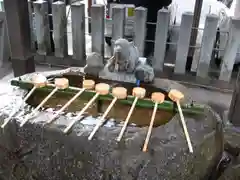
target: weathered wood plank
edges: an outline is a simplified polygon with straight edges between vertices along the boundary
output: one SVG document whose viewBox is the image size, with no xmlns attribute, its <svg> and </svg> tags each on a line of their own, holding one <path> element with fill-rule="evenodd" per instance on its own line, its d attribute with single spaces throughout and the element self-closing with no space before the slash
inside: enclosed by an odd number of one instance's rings
<svg viewBox="0 0 240 180">
<path fill-rule="evenodd" d="M 238 49 L 240 42 L 240 19 L 234 19 L 236 18 L 232 19 L 230 30 L 230 35 L 228 41 L 228 43 L 226 47 L 225 52 L 223 59 L 222 65 L 221 66 L 221 70 L 219 78 L 220 80 L 229 81 L 231 78 L 233 68 L 238 50 Z"/>
<path fill-rule="evenodd" d="M 98 62 L 102 64 L 104 63 L 104 55 L 105 45 L 104 47 L 105 41 L 104 37 L 105 23 L 105 6 L 103 5 L 98 5 L 94 4 L 91 8 L 91 27 L 92 33 L 91 31 L 92 39 L 92 52 L 95 52 L 101 55 L 102 59 L 100 60 L 103 62 Z"/>
<path fill-rule="evenodd" d="M 155 36 L 155 42 L 154 55 L 153 68 L 158 71 L 162 71 L 163 69 L 164 62 L 166 50 L 166 45 L 168 34 L 169 25 L 170 19 L 170 13 L 169 11 L 165 9 L 162 9 L 158 11 L 157 24 Z"/>
<path fill-rule="evenodd" d="M 139 8 L 135 8 L 135 14 L 134 31 L 134 43 L 136 47 L 137 47 L 139 51 L 139 55 L 142 56 L 144 55 L 145 38 L 146 34 L 146 27 L 147 13 L 147 9 L 143 7 L 137 7 Z"/>
<path fill-rule="evenodd" d="M 209 68 L 213 50 L 214 44 L 216 38 L 216 34 L 218 22 L 218 16 L 217 16 L 213 14 L 208 14 L 210 15 L 207 15 L 205 23 L 201 46 L 200 57 L 197 69 L 197 76 L 203 78 L 207 78 L 208 76 Z"/>
<path fill-rule="evenodd" d="M 85 30 L 85 6 L 84 4 L 79 2 L 76 2 L 72 4 L 71 8 L 72 26 L 72 34 L 73 52 L 73 58 L 80 61 L 85 62 L 86 62 L 86 49 Z"/>
<path fill-rule="evenodd" d="M 61 1 L 57 1 L 52 4 L 52 8 L 53 24 L 53 36 L 55 51 L 55 56 L 58 57 L 62 58 L 67 56 L 68 54 L 67 35 L 67 22 L 66 11 L 66 7 L 65 3 Z"/>
<path fill-rule="evenodd" d="M 51 52 L 50 33 L 49 21 L 48 14 L 48 2 L 46 1 L 39 0 L 34 2 L 33 3 L 35 16 L 36 28 L 36 35 L 38 47 L 38 51 L 37 49 L 38 54 L 45 55 L 49 54 Z"/>
<path fill-rule="evenodd" d="M 189 12 L 183 13 L 180 27 L 179 37 L 177 45 L 177 52 L 175 66 L 174 72 L 177 74 L 185 74 L 186 70 L 186 65 L 188 53 L 190 40 L 192 29 L 193 17 L 193 13 Z"/>
</svg>

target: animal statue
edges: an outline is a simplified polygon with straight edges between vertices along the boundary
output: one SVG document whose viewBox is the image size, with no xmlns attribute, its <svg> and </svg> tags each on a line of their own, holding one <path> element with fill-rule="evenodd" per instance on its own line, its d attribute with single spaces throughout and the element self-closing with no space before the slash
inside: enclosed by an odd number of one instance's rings
<svg viewBox="0 0 240 180">
<path fill-rule="evenodd" d="M 113 49 L 113 57 L 109 59 L 109 60 L 106 66 L 110 72 L 114 72 L 115 71 L 120 72 L 133 73 L 135 69 L 138 62 L 139 56 L 139 52 L 136 46 L 134 46 L 134 43 L 129 41 L 125 39 L 119 39 L 115 41 Z"/>
<path fill-rule="evenodd" d="M 111 79 L 117 76 L 118 77 L 126 80 L 131 81 L 136 78 L 142 82 L 148 83 L 153 81 L 154 77 L 154 71 L 151 65 L 147 59 L 139 57 L 139 53 L 138 49 L 134 44 L 133 42 L 129 42 L 128 40 L 124 39 L 118 39 L 117 41 L 116 39 L 113 49 L 113 54 L 112 58 L 110 58 L 104 68 L 103 73 L 104 71 L 104 76 Z"/>
<path fill-rule="evenodd" d="M 154 71 L 152 67 L 148 62 L 148 60 L 144 61 L 146 62 L 140 61 L 139 62 L 135 70 L 134 74 L 136 79 L 140 80 L 142 82 L 148 83 L 153 82 L 155 75 L 154 76 Z"/>
</svg>

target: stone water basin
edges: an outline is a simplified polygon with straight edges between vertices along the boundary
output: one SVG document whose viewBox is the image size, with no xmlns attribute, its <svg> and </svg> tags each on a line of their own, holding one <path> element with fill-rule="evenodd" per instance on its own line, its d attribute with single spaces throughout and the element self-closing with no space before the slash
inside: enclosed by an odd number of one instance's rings
<svg viewBox="0 0 240 180">
<path fill-rule="evenodd" d="M 203 106 L 203 112 L 198 114 L 184 113 L 190 135 L 194 148 L 193 154 L 189 153 L 187 145 L 181 125 L 179 115 L 174 111 L 159 111 L 157 120 L 148 147 L 148 152 L 144 153 L 141 149 L 145 139 L 152 108 L 144 109 L 138 107 L 132 119 L 133 124 L 129 126 L 120 144 L 115 140 L 121 129 L 121 125 L 119 122 L 123 120 L 127 113 L 129 108 L 126 104 L 118 104 L 108 117 L 114 116 L 114 123 L 110 126 L 105 126 L 99 129 L 92 141 L 88 141 L 87 137 L 94 127 L 91 123 L 77 123 L 74 127 L 70 134 L 63 134 L 62 130 L 64 129 L 71 119 L 69 114 L 75 111 L 80 111 L 85 102 L 84 100 L 80 99 L 68 108 L 67 112 L 59 117 L 56 122 L 48 126 L 43 127 L 41 122 L 46 120 L 51 116 L 52 112 L 42 111 L 34 118 L 35 122 L 31 121 L 21 128 L 19 126 L 20 119 L 14 119 L 5 129 L 0 131 L 0 167 L 0 176 L 3 180 L 13 176 L 24 179 L 39 179 L 43 180 L 47 179 L 112 180 L 126 180 L 165 179 L 169 180 L 180 179 L 184 180 L 189 179 L 208 179 L 212 172 L 219 162 L 222 152 L 222 134 L 221 120 L 217 114 L 208 106 Z M 54 97 L 45 105 L 44 109 L 55 108 L 59 108 L 58 105 L 67 101 L 70 97 L 60 93 Z M 88 119 L 89 115 L 98 116 L 110 102 L 104 101 L 96 104 L 90 108 L 84 120 Z M 45 95 L 41 90 L 33 96 L 29 100 L 23 109 L 30 109 L 38 104 Z M 193 99 L 188 92 L 186 87 L 166 80 L 159 80 L 162 86 L 173 85 Z M 2 120 L 7 116 L 3 108 L 0 119 Z M 18 93 L 21 89 L 16 89 L 16 91 L 8 93 L 14 99 L 14 93 Z M 53 76 L 59 76 L 59 72 L 51 72 Z M 191 102 L 187 100 L 183 102 L 183 106 Z M 23 81 L 27 76 L 21 78 Z M 75 85 L 79 84 L 78 80 Z"/>
<path fill-rule="evenodd" d="M 143 127 L 149 125 L 153 109 L 153 106 L 145 107 L 141 107 L 137 106 L 133 112 L 129 122 L 130 126 L 134 126 Z M 83 121 L 80 120 L 81 123 L 88 124 L 96 124 L 98 118 L 107 108 L 111 102 L 111 99 L 107 99 L 105 100 L 96 100 L 88 110 L 86 111 L 85 116 L 91 116 L 96 118 L 88 118 L 88 121 L 83 119 Z M 125 120 L 127 114 L 131 107 L 131 104 L 124 104 L 118 101 L 117 101 L 109 113 L 106 119 L 110 119 L 110 123 L 106 123 L 109 125 L 113 123 L 113 120 L 116 123 L 120 123 Z M 72 98 L 74 94 L 60 93 L 58 92 L 48 100 L 43 107 L 45 110 L 53 112 L 58 110 Z M 64 114 L 71 113 L 69 114 L 75 115 L 84 107 L 91 98 L 85 94 L 83 94 L 70 105 L 63 113 Z M 159 109 L 156 114 L 154 125 L 156 127 L 163 124 L 167 122 L 175 115 L 176 111 L 174 109 L 168 108 L 167 111 L 164 109 Z M 48 95 L 51 90 L 42 91 L 37 89 L 33 94 L 28 100 L 27 102 L 31 107 L 35 107 Z M 66 75 L 57 77 L 64 77 L 70 80 L 70 85 L 76 87 L 80 87 L 82 82 L 81 83 L 82 77 L 71 75 Z M 114 82 L 110 82 L 111 87 L 123 86 Z M 132 87 L 128 86 L 128 94 L 131 95 Z M 148 90 L 146 98 L 150 98 L 151 94 Z M 102 81 L 93 79 L 97 82 L 104 82 Z"/>
</svg>

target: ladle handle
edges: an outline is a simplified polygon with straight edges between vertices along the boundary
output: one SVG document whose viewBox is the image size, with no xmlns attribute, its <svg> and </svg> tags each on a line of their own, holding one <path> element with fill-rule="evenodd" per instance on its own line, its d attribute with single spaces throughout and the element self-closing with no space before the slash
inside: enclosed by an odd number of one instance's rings
<svg viewBox="0 0 240 180">
<path fill-rule="evenodd" d="M 4 128 L 9 122 L 12 118 L 18 111 L 19 109 L 15 110 L 14 110 L 9 117 L 5 119 L 3 125 L 2 123 L 1 128 Z M 21 107 L 24 103 L 24 101 L 25 103 L 28 99 L 33 93 L 36 89 L 36 86 L 34 86 L 27 95 L 26 95 L 21 103 L 20 107 L 21 109 Z"/>
<path fill-rule="evenodd" d="M 117 136 L 117 141 L 120 142 L 124 133 L 126 129 L 130 118 L 132 114 L 138 100 L 138 97 L 135 97 L 134 101 L 128 114 L 127 118 L 125 120 L 124 124 L 118 137 Z"/>
<path fill-rule="evenodd" d="M 30 117 L 36 113 L 48 100 L 52 97 L 55 92 L 57 92 L 58 88 L 59 87 L 55 87 L 55 89 L 53 89 L 53 91 L 46 97 L 45 98 L 31 113 L 27 115 L 26 116 L 25 118 L 20 125 L 21 128 L 27 121 L 28 121 Z"/>
<path fill-rule="evenodd" d="M 65 127 L 64 133 L 68 133 L 68 132 L 76 122 L 76 121 L 80 120 L 79 119 L 82 115 L 92 104 L 98 97 L 99 95 L 99 93 L 96 93 L 94 96 L 85 106 L 79 113 L 70 123 L 66 128 Z"/>
<path fill-rule="evenodd" d="M 35 85 L 24 98 L 23 101 L 23 103 L 28 100 L 28 99 L 33 93 L 37 88 Z"/>
<path fill-rule="evenodd" d="M 189 134 L 187 129 L 186 122 L 185 122 L 183 114 L 179 101 L 176 101 L 176 102 L 178 109 L 179 113 L 183 128 L 186 139 L 188 144 L 189 150 L 192 154 L 193 153 L 193 149 Z"/>
<path fill-rule="evenodd" d="M 33 111 L 32 113 L 34 113 L 40 109 L 53 95 L 57 92 L 58 88 L 59 87 L 55 87 L 55 89 L 53 89 L 53 91 L 46 97 L 45 98 Z"/>
<path fill-rule="evenodd" d="M 98 124 L 95 126 L 94 130 L 93 130 L 88 138 L 88 140 L 92 140 L 92 139 L 94 135 L 100 127 L 104 124 L 105 120 L 106 117 L 112 108 L 115 103 L 116 103 L 117 99 L 117 97 L 114 97 L 114 98 L 111 103 L 106 110 L 99 120 Z"/>
<path fill-rule="evenodd" d="M 147 149 L 150 138 L 153 127 L 156 114 L 158 106 L 158 104 L 159 103 L 155 102 L 154 109 L 152 114 L 150 123 L 147 134 L 144 145 L 142 151 L 145 152 L 147 151 Z"/>
<path fill-rule="evenodd" d="M 47 124 L 52 123 L 53 120 L 58 117 L 61 112 L 62 112 L 75 100 L 86 90 L 84 88 L 82 89 L 76 94 L 75 95 L 75 96 L 68 101 L 61 109 L 56 112 L 56 114 L 54 114 L 54 115 L 48 122 L 47 120 Z"/>
</svg>

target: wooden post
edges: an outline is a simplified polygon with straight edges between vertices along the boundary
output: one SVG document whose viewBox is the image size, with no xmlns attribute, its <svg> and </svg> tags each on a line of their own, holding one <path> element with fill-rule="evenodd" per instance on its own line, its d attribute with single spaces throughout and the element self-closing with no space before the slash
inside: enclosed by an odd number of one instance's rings
<svg viewBox="0 0 240 180">
<path fill-rule="evenodd" d="M 105 41 L 104 37 L 105 23 L 105 16 L 104 18 L 105 12 L 105 6 L 103 5 L 99 5 L 93 4 L 91 8 L 91 27 L 92 33 L 91 31 L 92 39 L 92 52 L 95 52 L 100 54 L 102 58 L 101 60 L 103 65 L 104 62 L 104 51 L 105 47 L 104 45 Z"/>
<path fill-rule="evenodd" d="M 163 71 L 164 62 L 166 49 L 166 45 L 168 34 L 169 25 L 170 19 L 170 13 L 169 11 L 165 9 L 162 9 L 158 11 L 157 24 L 155 36 L 155 40 L 154 57 L 153 66 L 154 70 L 159 71 Z"/>
<path fill-rule="evenodd" d="M 24 74 L 34 72 L 35 70 L 35 65 L 33 55 L 31 51 L 31 37 L 29 21 L 28 3 L 27 0 L 4 0 L 4 6 L 6 17 L 9 41 L 11 53 L 12 66 L 13 68 L 14 76 L 20 76 Z"/>
<path fill-rule="evenodd" d="M 34 2 L 33 3 L 35 16 L 36 34 L 37 41 L 38 47 L 38 51 L 37 49 L 38 54 L 42 55 L 46 55 L 50 53 L 51 51 L 51 50 L 50 31 L 48 13 L 48 2 L 46 1 L 39 0 Z"/>
<path fill-rule="evenodd" d="M 122 38 L 124 37 L 125 29 L 125 7 L 122 6 L 124 5 L 116 5 L 116 6 L 112 8 L 112 44 L 114 44 L 114 43 L 117 39 Z M 113 47 L 115 46 L 112 46 L 112 54 L 113 52 Z"/>
<path fill-rule="evenodd" d="M 234 91 L 232 97 L 231 103 L 228 116 L 229 121 L 235 126 L 240 126 L 240 113 L 239 109 L 240 105 L 240 70 L 239 70 L 236 82 Z"/>
<path fill-rule="evenodd" d="M 234 18 L 240 18 L 240 1 L 238 0 L 236 0 L 236 2 L 234 10 Z"/>
<path fill-rule="evenodd" d="M 3 64 L 4 58 L 3 60 L 4 52 L 4 20 L 0 20 L 0 68 Z"/>
<path fill-rule="evenodd" d="M 83 65 L 86 64 L 86 56 L 85 37 L 85 5 L 79 2 L 76 2 L 72 4 L 71 8 L 72 26 L 72 31 L 73 55 L 73 59 L 75 59 L 79 61 L 79 63 Z"/>
<path fill-rule="evenodd" d="M 68 54 L 67 35 L 67 22 L 66 11 L 66 7 L 65 3 L 61 1 L 57 1 L 52 4 L 52 8 L 53 24 L 53 36 L 55 51 L 55 56 L 58 57 L 63 58 L 67 56 Z"/>
<path fill-rule="evenodd" d="M 28 0 L 28 5 L 29 17 L 29 21 L 31 33 L 31 48 L 34 52 L 36 49 L 35 42 L 36 38 L 35 36 L 36 32 L 35 34 L 36 30 L 34 29 L 34 25 L 35 21 L 34 23 L 33 12 L 33 6 L 32 8 L 33 2 L 30 0 Z"/>
<path fill-rule="evenodd" d="M 188 53 L 188 58 L 189 56 L 191 60 L 190 60 L 191 62 L 188 62 L 188 66 L 187 69 L 190 69 L 192 64 L 192 57 L 193 59 L 195 48 L 192 47 L 196 45 L 196 41 L 198 33 L 198 29 L 197 29 L 199 26 L 200 19 L 202 8 L 203 0 L 195 0 L 194 14 L 193 18 L 193 22 L 192 26 L 193 28 L 191 32 L 190 45 Z"/>
<path fill-rule="evenodd" d="M 217 16 L 213 14 L 209 14 L 211 15 L 207 15 L 205 23 L 201 46 L 200 57 L 197 69 L 197 77 L 206 78 L 208 77 L 209 68 L 212 55 L 212 53 L 216 36 L 218 21 L 218 16 Z"/>
<path fill-rule="evenodd" d="M 122 38 L 124 37 L 125 27 L 125 7 L 124 7 L 120 5 L 118 7 L 118 5 L 114 7 L 113 6 L 112 12 L 113 10 L 112 19 L 112 36 L 113 40 L 118 40 L 116 39 Z"/>
<path fill-rule="evenodd" d="M 1 30 L 1 36 L 0 34 L 1 38 L 0 42 L 1 40 L 0 44 L 1 42 L 0 49 L 1 47 L 0 54 L 0 67 L 2 67 L 6 61 L 7 63 L 10 57 L 10 53 L 9 40 L 7 28 L 7 24 L 4 10 L 4 6 L 3 1 L 0 1 L 2 9 L 2 11 L 0 11 Z"/>
<path fill-rule="evenodd" d="M 185 74 L 186 69 L 186 65 L 188 53 L 190 39 L 192 28 L 193 15 L 190 11 L 190 13 L 187 12 L 183 14 L 182 17 L 180 28 L 179 37 L 177 45 L 177 52 L 175 66 L 174 72 L 178 74 Z"/>
<path fill-rule="evenodd" d="M 144 54 L 144 47 L 145 43 L 146 29 L 147 13 L 147 9 L 143 7 L 137 7 L 139 8 L 135 8 L 135 14 L 134 31 L 134 43 L 137 48 L 138 48 L 140 57 L 142 56 L 143 58 Z"/>
<path fill-rule="evenodd" d="M 225 52 L 222 63 L 221 68 L 221 70 L 219 78 L 220 80 L 229 81 L 231 80 L 231 77 L 233 68 L 238 50 L 240 39 L 240 19 L 237 19 L 235 18 L 231 20 L 230 35 L 228 41 L 228 43 L 226 47 Z"/>
</svg>

